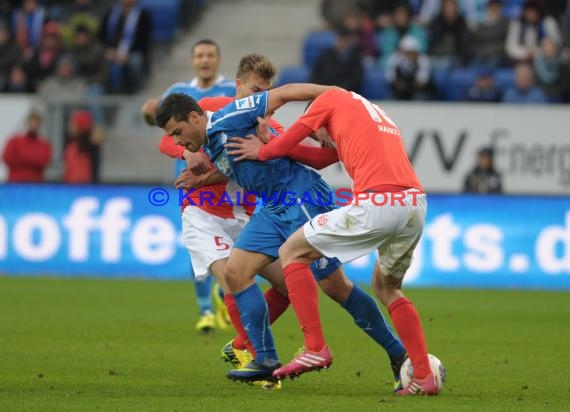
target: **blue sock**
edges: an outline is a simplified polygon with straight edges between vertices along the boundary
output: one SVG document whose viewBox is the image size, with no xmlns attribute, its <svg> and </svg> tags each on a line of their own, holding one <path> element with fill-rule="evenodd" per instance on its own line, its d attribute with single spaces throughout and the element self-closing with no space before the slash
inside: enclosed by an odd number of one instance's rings
<svg viewBox="0 0 570 412">
<path fill-rule="evenodd" d="M 208 276 L 201 281 L 196 280 L 195 277 L 191 262 L 190 263 L 190 268 L 191 276 L 194 278 L 195 288 L 200 314 L 201 315 L 205 314 L 206 312 L 213 313 L 212 309 L 212 305 L 211 292 L 213 281 L 213 276 Z"/>
<path fill-rule="evenodd" d="M 239 310 L 242 323 L 256 352 L 256 362 L 262 363 L 266 360 L 276 360 L 278 359 L 269 322 L 269 314 L 267 305 L 262 292 L 257 283 L 240 292 L 233 294 Z"/>
<path fill-rule="evenodd" d="M 395 335 L 390 327 L 386 322 L 374 299 L 357 286 L 353 284 L 353 288 L 349 296 L 342 306 L 351 314 L 356 324 L 376 342 L 384 348 L 390 358 L 398 357 L 404 354 L 405 350 L 399 338 Z"/>
</svg>

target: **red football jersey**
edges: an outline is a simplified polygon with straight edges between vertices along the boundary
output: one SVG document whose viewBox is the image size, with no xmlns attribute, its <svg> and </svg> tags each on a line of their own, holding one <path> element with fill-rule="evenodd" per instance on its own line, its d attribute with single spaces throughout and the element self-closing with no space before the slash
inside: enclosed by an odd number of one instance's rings
<svg viewBox="0 0 570 412">
<path fill-rule="evenodd" d="M 384 185 L 390 185 L 413 188 L 424 190 L 407 156 L 399 129 L 380 107 L 371 103 L 360 95 L 346 90 L 336 88 L 327 91 L 315 99 L 306 113 L 296 121 L 315 131 L 322 127 L 326 128 L 331 139 L 335 143 L 339 158 L 353 182 L 355 192 L 360 192 Z"/>
</svg>

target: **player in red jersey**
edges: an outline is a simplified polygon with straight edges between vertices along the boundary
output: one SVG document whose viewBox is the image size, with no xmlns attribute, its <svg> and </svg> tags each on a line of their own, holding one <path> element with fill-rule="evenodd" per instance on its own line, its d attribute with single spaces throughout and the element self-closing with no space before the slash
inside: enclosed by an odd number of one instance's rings
<svg viewBox="0 0 570 412">
<path fill-rule="evenodd" d="M 320 142 L 328 141 L 336 147 L 339 160 L 353 183 L 354 199 L 350 204 L 315 217 L 288 238 L 279 253 L 285 277 L 292 276 L 305 282 L 314 282 L 308 264 L 321 257 L 336 257 L 344 264 L 376 249 L 379 257 L 374 274 L 373 286 L 378 297 L 387 308 L 412 362 L 414 369 L 414 378 L 408 386 L 397 391 L 399 395 L 419 394 L 436 395 L 440 389 L 430 369 L 426 342 L 419 315 L 411 301 L 404 296 L 401 290 L 403 278 L 411 263 L 413 252 L 421 236 L 427 208 L 425 193 L 407 157 L 399 129 L 382 109 L 355 93 L 340 89 L 331 89 L 316 98 L 304 115 L 299 118 L 283 136 L 264 145 L 257 139 L 234 138 L 235 143 L 226 145 L 241 159 L 260 160 L 264 161 L 284 156 L 304 138 L 313 134 Z M 308 324 L 320 324 L 316 294 L 309 293 L 315 288 L 298 288 L 295 293 L 304 295 L 304 305 L 298 308 L 293 304 L 305 336 L 305 340 L 318 341 L 325 345 L 322 329 L 304 328 Z M 275 377 L 295 376 L 302 368 L 297 359 L 273 373 Z M 292 289 L 287 283 L 291 295 Z"/>
</svg>

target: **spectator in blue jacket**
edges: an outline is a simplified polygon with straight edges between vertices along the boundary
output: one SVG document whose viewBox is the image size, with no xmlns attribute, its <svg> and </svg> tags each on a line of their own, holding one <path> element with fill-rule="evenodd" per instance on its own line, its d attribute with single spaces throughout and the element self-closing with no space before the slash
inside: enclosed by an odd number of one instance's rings
<svg viewBox="0 0 570 412">
<path fill-rule="evenodd" d="M 546 103 L 547 99 L 543 91 L 536 85 L 534 73 L 532 67 L 526 63 L 521 63 L 516 66 L 515 73 L 515 86 L 506 90 L 503 96 L 503 102 L 506 103 L 530 104 L 537 103 Z"/>
</svg>

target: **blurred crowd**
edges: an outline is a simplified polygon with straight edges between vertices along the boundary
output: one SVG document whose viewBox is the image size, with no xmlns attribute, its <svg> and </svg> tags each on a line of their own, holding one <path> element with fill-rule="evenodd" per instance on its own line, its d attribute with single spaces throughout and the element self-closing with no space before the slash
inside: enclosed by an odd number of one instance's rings
<svg viewBox="0 0 570 412">
<path fill-rule="evenodd" d="M 570 101 L 570 0 L 328 0 L 322 0 L 321 13 L 331 29 L 335 30 L 336 40 L 334 46 L 325 50 L 312 68 L 311 80 L 320 83 L 335 84 L 357 91 L 361 89 L 365 70 L 372 67 L 383 71 L 392 99 L 407 100 L 443 99 L 441 87 L 450 72 L 459 70 L 470 75 L 468 88 L 456 100 L 483 102 L 534 103 Z M 512 70 L 513 80 L 506 89 L 496 86 L 494 74 L 502 70 Z"/>
<path fill-rule="evenodd" d="M 149 54 L 151 42 L 151 19 L 149 13 L 139 6 L 137 0 L 120 0 L 112 1 L 90 0 L 46 1 L 30 0 L 16 1 L 0 0 L 0 91 L 6 93 L 38 93 L 42 95 L 62 95 L 76 97 L 109 93 L 135 93 L 141 86 L 149 70 Z"/>
</svg>

